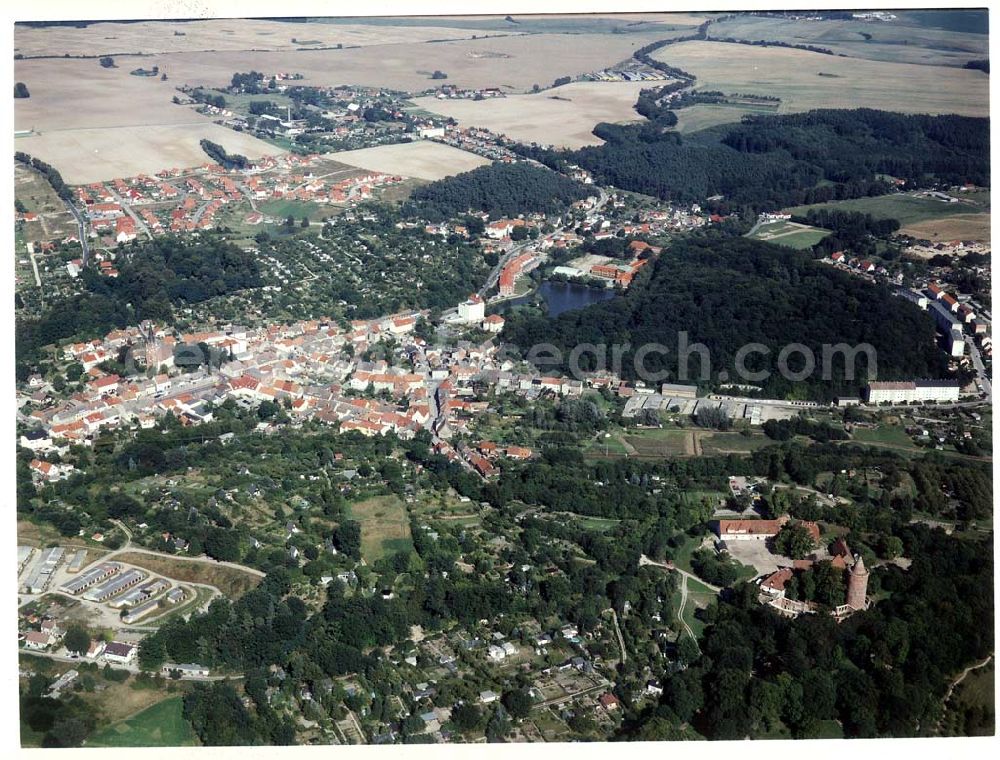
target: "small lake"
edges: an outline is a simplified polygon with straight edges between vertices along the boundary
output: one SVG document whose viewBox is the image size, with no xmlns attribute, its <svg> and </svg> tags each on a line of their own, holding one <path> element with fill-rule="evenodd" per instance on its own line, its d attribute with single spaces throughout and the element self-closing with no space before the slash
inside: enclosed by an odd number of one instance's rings
<svg viewBox="0 0 1000 760">
<path fill-rule="evenodd" d="M 539 288 L 539 292 L 546 303 L 549 317 L 555 317 L 564 312 L 575 309 L 579 309 L 614 298 L 617 294 L 614 289 L 607 288 L 597 289 L 578 284 L 570 283 L 544 281 Z"/>
<path fill-rule="evenodd" d="M 614 298 L 619 293 L 613 288 L 592 288 L 575 283 L 555 282 L 545 280 L 537 289 L 518 297 L 506 300 L 498 308 L 499 313 L 504 313 L 511 309 L 528 304 L 535 303 L 541 298 L 545 303 L 549 317 L 555 317 L 566 311 L 582 308 Z"/>
</svg>

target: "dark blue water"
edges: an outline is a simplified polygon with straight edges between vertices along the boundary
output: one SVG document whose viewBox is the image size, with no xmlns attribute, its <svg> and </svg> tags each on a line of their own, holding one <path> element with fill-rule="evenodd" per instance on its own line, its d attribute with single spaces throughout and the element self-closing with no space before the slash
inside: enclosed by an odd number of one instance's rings
<svg viewBox="0 0 1000 760">
<path fill-rule="evenodd" d="M 539 291 L 547 306 L 549 316 L 554 317 L 566 311 L 583 308 L 615 297 L 616 290 L 608 288 L 592 288 L 577 284 L 545 281 L 541 284 Z"/>
</svg>

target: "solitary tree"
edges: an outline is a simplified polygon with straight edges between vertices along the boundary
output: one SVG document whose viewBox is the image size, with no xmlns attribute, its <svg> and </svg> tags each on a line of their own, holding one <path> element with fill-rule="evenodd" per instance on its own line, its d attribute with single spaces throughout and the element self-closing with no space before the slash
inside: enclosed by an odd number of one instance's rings
<svg viewBox="0 0 1000 760">
<path fill-rule="evenodd" d="M 774 548 L 778 553 L 793 559 L 801 559 L 814 549 L 813 538 L 805 527 L 797 525 L 785 525 L 774 539 Z"/>
<path fill-rule="evenodd" d="M 64 643 L 68 651 L 80 654 L 84 654 L 88 651 L 91 642 L 91 638 L 87 630 L 81 626 L 75 624 L 68 627 L 67 631 L 64 638 Z"/>
<path fill-rule="evenodd" d="M 14 98 L 29 98 L 30 94 L 26 85 L 22 82 L 17 82 L 14 87 Z"/>
</svg>

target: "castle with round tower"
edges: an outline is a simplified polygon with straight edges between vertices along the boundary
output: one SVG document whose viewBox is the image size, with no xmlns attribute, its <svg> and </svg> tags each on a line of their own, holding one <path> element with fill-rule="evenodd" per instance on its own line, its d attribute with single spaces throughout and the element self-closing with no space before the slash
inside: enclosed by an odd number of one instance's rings
<svg viewBox="0 0 1000 760">
<path fill-rule="evenodd" d="M 865 566 L 863 558 L 859 555 L 855 555 L 855 561 L 848 574 L 848 579 L 846 601 L 847 606 L 854 610 L 867 609 L 867 587 L 870 573 Z"/>
</svg>

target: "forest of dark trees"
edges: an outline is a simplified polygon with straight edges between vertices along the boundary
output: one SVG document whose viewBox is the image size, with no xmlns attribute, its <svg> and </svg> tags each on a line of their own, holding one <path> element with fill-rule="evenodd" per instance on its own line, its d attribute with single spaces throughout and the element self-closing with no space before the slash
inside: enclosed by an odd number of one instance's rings
<svg viewBox="0 0 1000 760">
<path fill-rule="evenodd" d="M 794 738 L 818 737 L 822 721 L 839 720 L 847 737 L 932 736 L 940 717 L 947 681 L 967 663 L 984 658 L 993 648 L 992 573 L 992 540 L 964 541 L 918 524 L 898 528 L 906 556 L 920 558 L 906 571 L 890 565 L 880 574 L 881 588 L 889 594 L 871 609 L 838 625 L 829 615 L 807 615 L 788 621 L 758 604 L 754 585 L 743 584 L 711 610 L 700 660 L 671 681 L 659 704 L 649 708 L 623 731 L 628 738 L 647 738 L 651 726 L 689 721 L 711 739 L 741 739 L 786 725 Z"/>
<path fill-rule="evenodd" d="M 453 218 L 469 211 L 485 211 L 494 219 L 502 216 L 515 217 L 528 212 L 558 213 L 576 201 L 598 192 L 546 168 L 520 162 L 511 164 L 496 163 L 440 180 L 418 188 L 412 193 L 410 211 L 433 221 Z"/>
<path fill-rule="evenodd" d="M 708 348 L 711 366 L 709 386 L 723 369 L 736 378 L 734 356 L 742 346 L 755 342 L 768 346 L 770 354 L 751 353 L 744 364 L 749 371 L 770 373 L 760 385 L 765 396 L 781 398 L 792 392 L 827 401 L 842 395 L 856 396 L 867 381 L 865 355 L 858 354 L 854 380 L 845 378 L 843 356 L 833 357 L 831 379 L 822 379 L 822 345 L 869 343 L 876 350 L 879 379 L 944 377 L 945 361 L 936 346 L 933 324 L 915 305 L 891 296 L 886 290 L 816 263 L 804 254 L 744 238 L 712 238 L 706 237 L 677 241 L 655 261 L 624 296 L 552 319 L 520 311 L 509 315 L 503 337 L 525 350 L 536 344 L 552 343 L 563 352 L 563 371 L 570 351 L 579 344 L 631 344 L 623 359 L 622 375 L 636 377 L 633 356 L 642 344 L 663 343 L 671 353 L 649 353 L 644 360 L 648 372 L 668 371 L 675 378 L 679 367 L 678 334 L 686 331 L 689 346 L 700 342 Z M 784 378 L 776 371 L 779 351 L 792 342 L 807 345 L 815 355 L 817 370 L 800 383 Z M 700 353 L 690 351 L 688 382 L 701 378 Z M 582 370 L 596 369 L 593 354 L 584 354 L 580 361 Z M 802 367 L 795 355 L 788 362 L 794 372 Z"/>
<path fill-rule="evenodd" d="M 120 328 L 148 319 L 171 322 L 174 305 L 200 302 L 212 297 L 262 285 L 258 262 L 255 257 L 232 244 L 213 237 L 188 238 L 166 236 L 149 241 L 134 242 L 118 257 L 118 278 L 104 278 L 92 268 L 85 269 L 81 275 L 86 291 L 55 301 L 38 319 L 18 319 L 16 330 L 18 362 L 27 362 L 41 346 L 76 335 L 99 336 L 116 327 Z"/>
<path fill-rule="evenodd" d="M 869 214 L 829 208 L 810 209 L 806 214 L 793 216 L 792 221 L 830 230 L 831 234 L 812 247 L 815 253 L 825 255 L 847 249 L 859 256 L 874 255 L 877 251 L 875 239 L 889 237 L 899 230 L 901 224 L 895 218 L 876 219 Z"/>
<path fill-rule="evenodd" d="M 713 195 L 725 196 L 717 206 L 720 211 L 750 209 L 754 211 L 888 193 L 896 189 L 880 175 L 902 178 L 915 187 L 969 182 L 989 186 L 989 120 L 958 116 L 907 115 L 867 109 L 852 110 L 821 110 L 781 116 L 745 116 L 743 123 L 712 128 L 688 135 L 651 129 L 646 125 L 598 124 L 593 133 L 605 140 L 607 144 L 568 151 L 526 147 L 518 148 L 525 155 L 555 168 L 573 162 L 594 173 L 595 181 L 681 203 L 701 202 Z"/>
<path fill-rule="evenodd" d="M 672 558 L 678 532 L 701 526 L 711 513 L 680 497 L 681 491 L 723 483 L 730 474 L 757 474 L 807 484 L 818 472 L 847 467 L 877 467 L 894 483 L 908 471 L 920 490 L 940 491 L 940 481 L 966 477 L 989 483 L 989 469 L 932 455 L 913 461 L 876 449 L 825 444 L 791 445 L 763 448 L 748 457 L 722 456 L 654 463 L 629 460 L 583 463 L 562 451 L 547 451 L 544 459 L 505 471 L 499 482 L 485 485 L 473 478 L 472 488 L 498 508 L 519 500 L 551 509 L 626 517 L 624 524 L 604 534 L 585 531 L 566 521 L 526 517 L 521 540 L 529 550 L 543 534 L 578 543 L 595 562 L 565 564 L 566 577 L 543 581 L 525 594 L 492 579 L 451 572 L 461 549 L 451 540 L 434 541 L 413 529 L 414 547 L 429 571 L 424 583 L 393 600 L 346 594 L 337 581 L 330 585 L 324 606 L 312 614 L 291 591 L 289 570 L 273 565 L 261 585 L 235 601 L 215 600 L 206 613 L 170 620 L 142 642 L 140 664 L 155 671 L 163 661 L 194 661 L 243 673 L 252 709 L 240 707 L 223 684 L 199 687 L 185 699 L 185 713 L 205 744 L 288 743 L 293 734 L 264 697 L 268 665 L 292 663 L 312 689 L 321 678 L 357 673 L 375 683 L 387 677 L 379 648 L 405 640 L 412 624 L 432 631 L 454 619 L 465 623 L 504 614 L 559 614 L 587 631 L 597 623 L 601 608 L 629 599 L 635 610 L 653 577 L 638 565 L 639 554 Z M 809 615 L 790 622 L 758 604 L 753 584 L 738 585 L 700 615 L 707 626 L 700 653 L 683 654 L 688 668 L 671 674 L 663 697 L 637 713 L 619 729 L 623 738 L 669 738 L 659 732 L 687 721 L 710 739 L 726 739 L 764 733 L 783 723 L 798 738 L 816 737 L 823 721 L 839 720 L 848 737 L 909 736 L 932 733 L 948 678 L 992 649 L 992 548 L 989 539 L 969 540 L 909 522 L 917 503 L 907 494 L 850 507 L 819 507 L 804 501 L 792 510 L 797 519 L 826 519 L 850 527 L 854 549 L 869 553 L 861 537 L 888 533 L 899 538 L 905 556 L 916 558 L 908 570 L 891 565 L 876 569 L 869 589 L 880 594 L 878 605 L 838 626 L 828 615 Z M 448 463 L 428 454 L 425 441 L 397 442 L 432 472 Z M 700 556 L 695 567 L 733 582 L 727 567 Z M 664 485 L 658 496 L 648 496 L 652 476 Z M 585 485 L 559 497 L 572 481 Z M 222 701 L 220 713 L 210 709 L 213 699 Z"/>
</svg>

